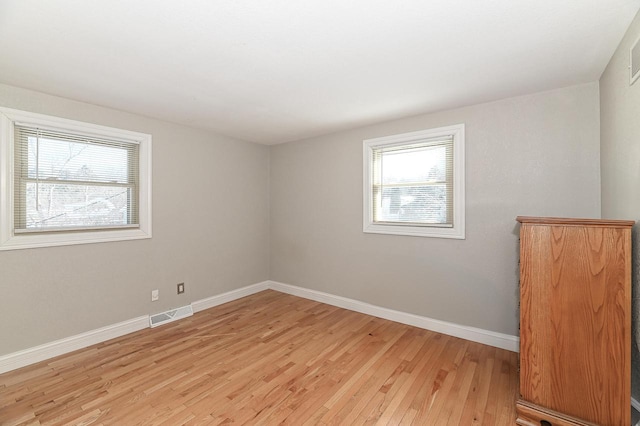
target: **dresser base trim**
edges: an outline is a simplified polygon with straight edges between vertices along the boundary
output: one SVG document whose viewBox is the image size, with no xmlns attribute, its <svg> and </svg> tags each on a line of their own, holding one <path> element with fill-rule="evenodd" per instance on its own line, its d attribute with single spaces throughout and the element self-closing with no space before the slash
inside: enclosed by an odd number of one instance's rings
<svg viewBox="0 0 640 426">
<path fill-rule="evenodd" d="M 517 415 L 516 424 L 520 426 L 598 426 L 592 423 L 545 408 L 521 399 L 519 399 L 516 404 L 516 409 Z"/>
</svg>

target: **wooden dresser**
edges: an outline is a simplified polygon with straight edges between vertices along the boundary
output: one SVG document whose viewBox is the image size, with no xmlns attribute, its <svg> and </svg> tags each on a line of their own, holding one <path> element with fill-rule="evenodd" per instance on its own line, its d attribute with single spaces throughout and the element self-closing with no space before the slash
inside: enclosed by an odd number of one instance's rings
<svg viewBox="0 0 640 426">
<path fill-rule="evenodd" d="M 517 403 L 517 425 L 533 426 L 599 425 L 630 426 L 631 290 L 631 229 L 633 221 L 523 217 L 516 219 L 521 223 L 520 236 L 520 398 Z"/>
</svg>

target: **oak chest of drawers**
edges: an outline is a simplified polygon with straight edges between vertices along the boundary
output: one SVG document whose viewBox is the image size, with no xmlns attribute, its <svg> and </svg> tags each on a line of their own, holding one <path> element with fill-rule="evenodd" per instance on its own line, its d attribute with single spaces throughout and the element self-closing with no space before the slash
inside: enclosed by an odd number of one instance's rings
<svg viewBox="0 0 640 426">
<path fill-rule="evenodd" d="M 520 398 L 517 403 L 518 425 L 630 425 L 631 293 L 631 229 L 634 221 L 519 217 L 520 227 Z"/>
</svg>

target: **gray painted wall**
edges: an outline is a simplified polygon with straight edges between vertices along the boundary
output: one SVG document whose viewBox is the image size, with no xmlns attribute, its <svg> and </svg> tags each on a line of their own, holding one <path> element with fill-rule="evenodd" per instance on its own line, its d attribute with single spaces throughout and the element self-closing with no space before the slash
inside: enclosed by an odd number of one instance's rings
<svg viewBox="0 0 640 426">
<path fill-rule="evenodd" d="M 154 134 L 153 239 L 0 252 L 0 313 L 0 355 L 5 354 L 142 315 L 163 310 L 271 278 L 275 280 L 348 297 L 394 309 L 504 333 L 517 335 L 518 268 L 516 215 L 600 216 L 599 133 L 598 83 L 589 84 L 390 122 L 308 140 L 268 147 L 251 144 L 177 125 L 0 84 L 0 105 Z M 362 233 L 362 139 L 454 124 L 466 123 L 467 240 L 451 240 Z M 175 296 L 175 283 L 187 282 L 187 295 Z M 150 289 L 160 288 L 161 301 L 150 303 Z"/>
<path fill-rule="evenodd" d="M 269 231 L 268 209 L 269 147 L 244 142 L 186 127 L 4 85 L 0 85 L 0 105 L 8 107 L 153 134 L 153 239 L 143 240 L 7 251 L 0 253 L 0 355 L 9 353 L 147 314 L 185 305 L 193 301 L 269 279 Z M 160 301 L 150 303 L 150 290 L 160 289 Z M 176 283 L 185 281 L 186 294 L 176 296 Z"/>
<path fill-rule="evenodd" d="M 640 79 L 633 86 L 629 86 L 629 48 L 640 36 L 640 15 L 638 13 L 600 79 L 601 141 L 602 207 L 602 216 L 606 218 L 629 219 L 640 221 Z M 637 348 L 638 341 L 636 337 L 640 331 L 638 326 L 640 307 L 640 224 L 635 224 L 633 236 L 633 322 L 634 340 L 632 350 L 632 394 L 636 399 L 640 399 L 640 354 Z"/>
<path fill-rule="evenodd" d="M 432 114 L 413 117 L 322 137 L 273 146 L 271 152 L 271 279 L 410 313 L 513 335 L 518 335 L 518 238 L 515 217 L 519 215 L 600 217 L 599 128 L 599 88 L 596 82 L 583 85 Z M 362 143 L 364 139 L 448 125 L 466 123 L 466 240 L 457 240 L 362 233 Z"/>
</svg>

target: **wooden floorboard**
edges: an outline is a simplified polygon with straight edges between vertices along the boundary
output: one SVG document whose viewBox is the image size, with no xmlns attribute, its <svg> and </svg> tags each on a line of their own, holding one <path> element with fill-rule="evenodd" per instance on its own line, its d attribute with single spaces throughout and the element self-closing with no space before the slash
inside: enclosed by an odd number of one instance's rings
<svg viewBox="0 0 640 426">
<path fill-rule="evenodd" d="M 220 424 L 277 425 L 514 425 L 518 354 L 269 290 L 198 313 L 191 317 L 153 329 L 147 329 L 17 370 L 0 375 L 0 425 L 211 425 Z"/>
</svg>

